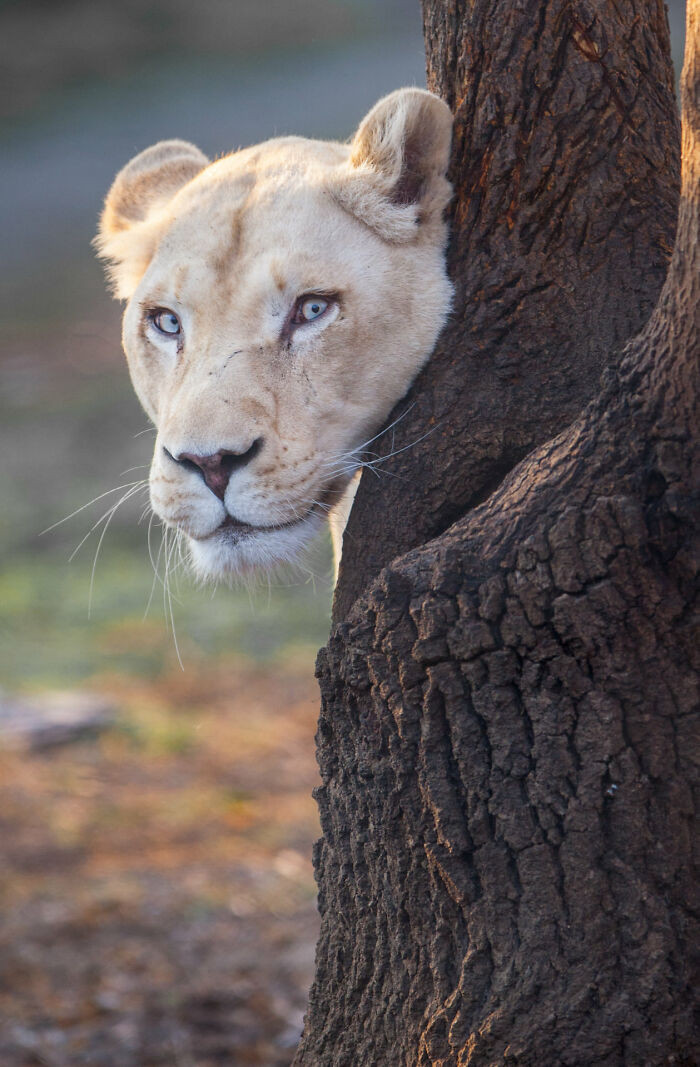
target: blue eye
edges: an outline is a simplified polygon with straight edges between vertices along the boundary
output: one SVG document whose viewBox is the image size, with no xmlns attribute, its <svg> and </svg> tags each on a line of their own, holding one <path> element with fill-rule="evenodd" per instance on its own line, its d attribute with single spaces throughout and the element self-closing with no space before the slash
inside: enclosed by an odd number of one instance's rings
<svg viewBox="0 0 700 1067">
<path fill-rule="evenodd" d="M 173 337 L 181 334 L 181 324 L 178 316 L 172 310 L 165 308 L 160 308 L 151 314 L 151 320 L 158 331 L 166 336 Z"/>
<path fill-rule="evenodd" d="M 318 296 L 302 297 L 298 302 L 295 314 L 292 321 L 296 324 L 302 324 L 313 321 L 321 317 L 329 306 L 329 301 Z"/>
<path fill-rule="evenodd" d="M 307 321 L 311 321 L 319 317 L 328 308 L 328 303 L 324 300 L 317 298 L 312 298 L 304 302 L 301 307 L 301 313 L 303 318 Z"/>
</svg>

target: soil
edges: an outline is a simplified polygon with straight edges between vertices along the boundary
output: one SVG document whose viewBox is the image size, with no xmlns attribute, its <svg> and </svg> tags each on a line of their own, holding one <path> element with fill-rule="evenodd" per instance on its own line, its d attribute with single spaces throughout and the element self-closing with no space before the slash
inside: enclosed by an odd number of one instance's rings
<svg viewBox="0 0 700 1067">
<path fill-rule="evenodd" d="M 265 669 L 241 663 L 147 682 L 104 677 L 101 687 L 122 709 L 117 724 L 97 738 L 42 752 L 0 752 L 0 1063 L 5 1067 L 148 1067 L 165 1064 L 181 1067 L 260 1064 L 277 1067 L 291 1063 L 300 1032 L 312 972 L 317 919 L 310 854 L 319 827 L 311 790 L 316 782 L 313 739 L 318 701 L 311 664 Z"/>
</svg>

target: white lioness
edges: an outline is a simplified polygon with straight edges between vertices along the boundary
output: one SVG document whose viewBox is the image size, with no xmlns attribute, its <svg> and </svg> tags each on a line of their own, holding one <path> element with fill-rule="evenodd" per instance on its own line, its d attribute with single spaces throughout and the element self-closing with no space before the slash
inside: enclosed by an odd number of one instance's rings
<svg viewBox="0 0 700 1067">
<path fill-rule="evenodd" d="M 180 141 L 164 141 L 137 155 L 117 176 L 107 196 L 96 243 L 108 266 L 116 296 L 128 300 L 123 321 L 123 340 L 134 388 L 158 431 L 150 475 L 151 504 L 158 517 L 186 534 L 195 570 L 204 577 L 221 577 L 293 559 L 334 509 L 336 554 L 351 501 L 363 443 L 375 434 L 429 356 L 448 312 L 452 290 L 444 266 L 446 230 L 443 214 L 451 192 L 446 176 L 453 120 L 447 106 L 427 90 L 402 89 L 382 99 L 366 116 L 350 145 L 284 136 L 210 162 L 194 145 Z"/>
</svg>

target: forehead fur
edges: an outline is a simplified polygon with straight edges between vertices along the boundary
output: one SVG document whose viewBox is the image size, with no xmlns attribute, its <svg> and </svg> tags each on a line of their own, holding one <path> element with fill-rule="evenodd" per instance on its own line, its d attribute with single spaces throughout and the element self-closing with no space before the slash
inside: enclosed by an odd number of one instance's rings
<svg viewBox="0 0 700 1067">
<path fill-rule="evenodd" d="M 339 170 L 347 160 L 350 150 L 345 146 L 291 137 L 278 139 L 224 157 L 214 162 L 183 187 L 170 203 L 167 215 L 174 235 L 180 237 L 186 229 L 201 225 L 204 216 L 208 225 L 200 232 L 202 246 L 208 239 L 216 243 L 218 226 L 230 222 L 236 230 L 246 210 L 255 210 L 258 222 L 264 209 L 271 217 L 282 219 L 294 231 L 299 213 L 311 208 L 320 195 L 330 204 L 332 197 L 331 190 Z"/>
<path fill-rule="evenodd" d="M 175 285 L 170 296 L 185 300 L 200 297 L 204 284 L 229 297 L 242 289 L 255 288 L 256 281 L 285 293 L 288 288 L 313 289 L 327 285 L 342 286 L 364 270 L 367 258 L 375 252 L 378 237 L 342 208 L 332 193 L 339 168 L 345 163 L 350 149 L 296 138 L 286 138 L 221 159 L 210 165 L 175 196 L 167 209 L 158 219 L 159 235 L 144 286 Z"/>
<path fill-rule="evenodd" d="M 209 164 L 199 149 L 183 141 L 161 142 L 137 156 L 118 175 L 107 197 L 96 242 L 101 255 L 108 261 L 115 290 L 120 297 L 129 297 L 167 234 L 171 242 L 185 235 L 189 216 L 191 240 L 195 218 L 199 217 L 198 247 L 203 249 L 207 233 L 219 244 L 218 228 L 237 227 L 245 207 L 255 205 L 258 218 L 264 207 L 270 227 L 283 218 L 289 242 L 314 230 L 314 200 L 323 197 L 325 226 L 332 222 L 331 204 L 389 243 L 441 242 L 444 236 L 442 213 L 451 192 L 445 177 L 451 134 L 451 114 L 436 96 L 421 90 L 401 90 L 380 101 L 363 120 L 351 145 L 286 136 L 240 151 Z M 258 236 L 274 239 L 263 225 Z M 326 249 L 336 235 L 327 233 Z"/>
<path fill-rule="evenodd" d="M 176 257 L 190 263 L 197 261 L 208 264 L 219 281 L 226 279 L 245 242 L 249 253 L 283 247 L 294 252 L 299 263 L 307 247 L 311 257 L 314 251 L 328 250 L 334 239 L 332 215 L 341 227 L 345 213 L 335 207 L 331 189 L 339 168 L 348 160 L 348 147 L 292 137 L 282 138 L 222 158 L 210 164 L 183 186 L 166 204 L 159 204 L 146 218 L 127 229 L 120 227 L 103 246 L 103 253 L 120 262 L 115 274 L 117 296 L 130 297 L 151 264 L 155 271 Z M 326 208 L 321 219 L 321 200 Z"/>
</svg>

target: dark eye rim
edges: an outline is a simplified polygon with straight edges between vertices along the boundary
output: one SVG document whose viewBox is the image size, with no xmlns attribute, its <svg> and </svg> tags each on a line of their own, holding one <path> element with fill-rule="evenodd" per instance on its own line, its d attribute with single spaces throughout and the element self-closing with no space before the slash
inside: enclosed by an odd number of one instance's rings
<svg viewBox="0 0 700 1067">
<path fill-rule="evenodd" d="M 291 310 L 285 325 L 284 333 L 287 337 L 298 327 L 312 324 L 321 321 L 332 309 L 340 303 L 340 295 L 336 292 L 315 290 L 306 292 L 297 297 Z M 307 301 L 317 299 L 326 303 L 327 307 L 315 319 L 306 319 L 301 316 L 301 309 Z"/>
<path fill-rule="evenodd" d="M 322 318 L 331 307 L 331 302 L 329 298 L 324 295 L 315 293 L 311 294 L 306 294 L 298 298 L 295 303 L 291 320 L 293 325 L 303 325 L 311 322 L 315 322 Z M 326 304 L 326 307 L 316 316 L 312 320 L 302 317 L 302 307 L 309 302 L 315 300 Z"/>
<path fill-rule="evenodd" d="M 151 309 L 147 312 L 147 316 L 150 323 L 162 336 L 169 338 L 179 338 L 182 334 L 182 324 L 179 316 L 170 308 L 160 306 Z M 165 330 L 159 325 L 158 320 L 162 315 L 169 315 L 176 319 L 178 326 L 177 331 L 171 331 Z"/>
</svg>

